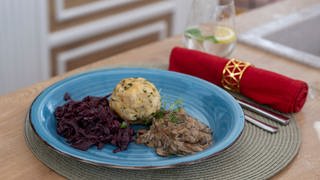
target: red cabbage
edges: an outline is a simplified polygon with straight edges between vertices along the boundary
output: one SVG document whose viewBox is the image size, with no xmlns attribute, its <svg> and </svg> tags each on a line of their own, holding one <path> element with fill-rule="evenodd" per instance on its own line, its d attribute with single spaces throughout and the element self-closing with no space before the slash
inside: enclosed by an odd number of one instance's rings
<svg viewBox="0 0 320 180">
<path fill-rule="evenodd" d="M 108 99 L 109 95 L 102 97 L 87 96 L 80 101 L 73 100 L 69 94 L 65 92 L 64 99 L 66 102 L 65 104 L 56 108 L 54 114 L 57 121 L 57 133 L 66 139 L 69 144 L 73 147 L 82 150 L 86 150 L 95 145 L 98 149 L 102 149 L 105 144 L 109 143 L 118 147 L 113 151 L 114 153 L 126 150 L 130 142 L 134 141 L 134 130 L 130 127 L 120 128 L 120 125 L 123 120 L 110 109 Z"/>
</svg>

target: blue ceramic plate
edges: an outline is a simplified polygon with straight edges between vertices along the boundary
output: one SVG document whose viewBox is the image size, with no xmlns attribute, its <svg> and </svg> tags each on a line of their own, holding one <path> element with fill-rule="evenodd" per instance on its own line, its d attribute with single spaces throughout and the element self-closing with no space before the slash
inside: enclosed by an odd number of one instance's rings
<svg viewBox="0 0 320 180">
<path fill-rule="evenodd" d="M 162 168 L 172 167 L 183 164 L 191 164 L 215 155 L 224 150 L 237 140 L 241 133 L 244 127 L 244 117 L 243 112 L 239 105 L 234 98 L 222 89 L 208 82 L 188 75 L 162 70 L 135 68 L 120 68 L 118 69 L 106 69 L 89 72 L 73 76 L 56 83 L 45 90 L 36 98 L 31 107 L 30 116 L 32 126 L 39 137 L 48 145 L 58 152 L 85 162 L 93 164 L 121 168 L 133 169 Z M 182 156 L 161 157 L 156 154 L 153 148 L 142 145 L 131 143 L 126 151 L 115 153 L 111 152 L 115 147 L 111 145 L 106 145 L 102 150 L 92 147 L 86 151 L 77 150 L 66 143 L 64 138 L 58 135 L 56 131 L 56 121 L 53 114 L 56 107 L 64 104 L 63 96 L 65 92 L 69 92 L 73 99 L 79 100 L 88 95 L 95 96 L 103 96 L 112 92 L 113 89 L 120 80 L 129 77 L 143 77 L 154 83 L 159 90 L 161 95 L 167 103 L 173 102 L 177 99 L 182 99 L 187 113 L 206 124 L 213 130 L 214 142 L 212 146 L 201 152 L 192 155 Z"/>
</svg>

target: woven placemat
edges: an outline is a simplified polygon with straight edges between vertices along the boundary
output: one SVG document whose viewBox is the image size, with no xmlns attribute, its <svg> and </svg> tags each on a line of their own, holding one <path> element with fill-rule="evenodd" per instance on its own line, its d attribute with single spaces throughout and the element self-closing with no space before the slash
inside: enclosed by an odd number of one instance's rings
<svg viewBox="0 0 320 180">
<path fill-rule="evenodd" d="M 295 156 L 299 150 L 300 140 L 300 134 L 295 119 L 292 118 L 290 124 L 286 126 L 282 126 L 265 118 L 251 112 L 246 112 L 256 118 L 275 126 L 279 127 L 279 132 L 275 134 L 271 134 L 260 129 L 248 123 L 245 124 L 244 130 L 239 139 L 229 148 L 219 155 L 206 160 L 200 163 L 171 169 L 149 170 L 132 170 L 116 169 L 104 167 L 100 167 L 84 163 L 57 153 L 42 142 L 32 129 L 30 125 L 29 119 L 26 119 L 25 130 L 25 135 L 27 144 L 36 157 L 47 166 L 68 179 L 110 179 L 114 180 L 119 179 L 128 179 L 132 180 L 137 179 L 203 179 L 266 179 L 276 174 L 288 164 Z"/>
</svg>

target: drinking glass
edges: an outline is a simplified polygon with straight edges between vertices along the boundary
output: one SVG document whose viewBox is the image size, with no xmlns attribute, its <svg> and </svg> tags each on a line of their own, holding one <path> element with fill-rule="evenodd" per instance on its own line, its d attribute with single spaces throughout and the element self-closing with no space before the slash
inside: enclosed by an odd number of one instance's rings
<svg viewBox="0 0 320 180">
<path fill-rule="evenodd" d="M 233 51 L 236 45 L 235 18 L 235 6 L 233 0 L 193 0 L 190 12 L 187 21 L 187 25 L 184 32 L 184 36 L 183 40 L 186 48 L 198 50 L 213 54 L 218 56 L 225 57 L 229 56 Z"/>
</svg>

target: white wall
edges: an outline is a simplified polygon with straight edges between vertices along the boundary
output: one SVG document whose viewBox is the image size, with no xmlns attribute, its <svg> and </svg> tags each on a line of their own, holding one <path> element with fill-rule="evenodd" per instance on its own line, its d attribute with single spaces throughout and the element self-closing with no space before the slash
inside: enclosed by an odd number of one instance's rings
<svg viewBox="0 0 320 180">
<path fill-rule="evenodd" d="M 46 52 L 42 46 L 42 35 L 41 31 L 43 32 L 45 26 L 42 22 L 44 18 L 41 11 L 45 11 L 45 5 L 38 0 L 1 0 L 0 3 L 0 95 L 21 87 L 23 87 L 47 78 L 43 62 L 46 57 Z"/>
</svg>

